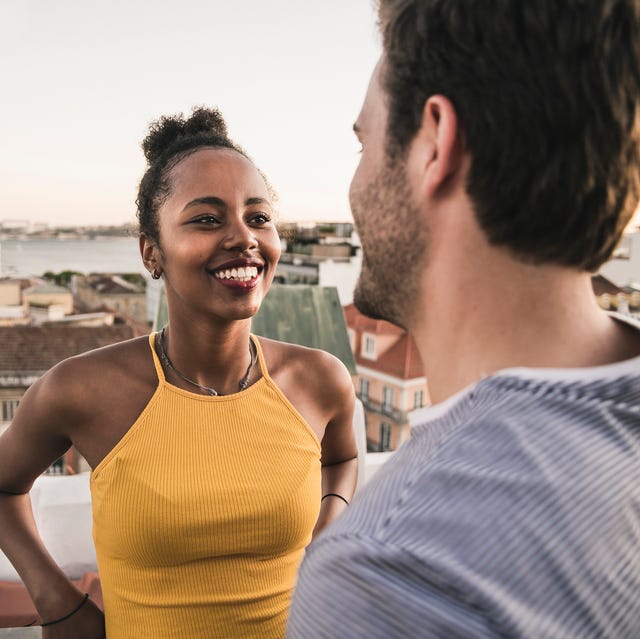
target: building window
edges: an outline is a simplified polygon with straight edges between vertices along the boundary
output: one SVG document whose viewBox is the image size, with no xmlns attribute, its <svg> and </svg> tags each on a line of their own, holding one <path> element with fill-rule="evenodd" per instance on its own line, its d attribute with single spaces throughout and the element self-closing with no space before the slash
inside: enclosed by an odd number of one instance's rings
<svg viewBox="0 0 640 639">
<path fill-rule="evenodd" d="M 19 399 L 12 399 L 10 400 L 2 400 L 2 420 L 5 422 L 9 422 L 13 420 L 15 412 L 19 404 Z"/>
<path fill-rule="evenodd" d="M 367 401 L 369 397 L 369 380 L 364 378 L 360 378 L 360 391 L 359 393 L 360 397 L 363 401 Z"/>
<path fill-rule="evenodd" d="M 393 409 L 393 389 L 385 386 L 383 389 L 383 407 L 382 405 L 383 410 L 390 411 Z"/>
<path fill-rule="evenodd" d="M 380 452 L 389 451 L 391 448 L 391 424 L 383 422 L 380 426 L 380 439 L 379 444 L 380 448 Z"/>
<path fill-rule="evenodd" d="M 414 392 L 414 409 L 423 407 L 424 403 L 424 393 L 423 389 L 418 391 Z"/>
<path fill-rule="evenodd" d="M 361 355 L 367 359 L 376 360 L 376 353 L 375 336 L 369 335 L 364 335 L 363 338 L 362 351 Z"/>
</svg>

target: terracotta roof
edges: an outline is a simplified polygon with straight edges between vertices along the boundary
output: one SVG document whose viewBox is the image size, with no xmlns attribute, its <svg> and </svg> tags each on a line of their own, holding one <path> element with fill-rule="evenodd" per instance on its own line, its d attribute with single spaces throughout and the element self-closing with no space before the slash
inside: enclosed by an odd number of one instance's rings
<svg viewBox="0 0 640 639">
<path fill-rule="evenodd" d="M 401 328 L 385 320 L 377 320 L 367 317 L 358 311 L 354 304 L 350 304 L 344 307 L 345 318 L 348 326 L 354 330 L 366 332 L 374 334 L 395 335 L 401 335 L 406 332 Z"/>
<path fill-rule="evenodd" d="M 60 361 L 74 355 L 134 337 L 136 332 L 132 326 L 123 323 L 110 326 L 90 327 L 76 327 L 49 325 L 37 326 L 22 326 L 0 327 L 0 371 L 13 373 L 44 372 Z"/>
<path fill-rule="evenodd" d="M 406 331 L 403 336 L 390 348 L 379 356 L 376 361 L 366 360 L 357 358 L 358 363 L 380 371 L 389 375 L 403 379 L 412 379 L 424 376 L 424 370 L 421 358 L 414 340 Z"/>
<path fill-rule="evenodd" d="M 424 371 L 421 358 L 414 340 L 406 331 L 391 323 L 383 320 L 374 320 L 363 315 L 351 304 L 344 308 L 347 325 L 358 333 L 366 332 L 377 335 L 394 335 L 398 337 L 387 350 L 379 354 L 375 361 L 356 354 L 356 363 L 360 365 L 400 379 L 412 379 L 424 376 Z M 359 340 L 355 340 L 358 348 Z"/>
</svg>

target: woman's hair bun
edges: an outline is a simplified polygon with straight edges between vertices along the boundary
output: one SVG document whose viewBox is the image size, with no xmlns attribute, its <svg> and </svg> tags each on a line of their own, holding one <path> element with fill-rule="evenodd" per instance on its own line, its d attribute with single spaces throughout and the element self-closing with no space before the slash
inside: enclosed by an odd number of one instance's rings
<svg viewBox="0 0 640 639">
<path fill-rule="evenodd" d="M 223 140 L 228 141 L 227 126 L 219 110 L 214 108 L 194 107 L 191 117 L 187 118 L 181 113 L 170 116 L 163 116 L 151 123 L 148 134 L 143 141 L 141 145 L 147 161 L 151 165 L 178 141 L 186 138 L 207 135 Z"/>
</svg>

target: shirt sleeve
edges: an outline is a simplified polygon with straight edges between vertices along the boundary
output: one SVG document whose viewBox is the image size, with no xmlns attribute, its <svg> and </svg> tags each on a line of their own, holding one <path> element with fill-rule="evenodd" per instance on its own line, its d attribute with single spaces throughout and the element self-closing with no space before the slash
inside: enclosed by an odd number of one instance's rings
<svg viewBox="0 0 640 639">
<path fill-rule="evenodd" d="M 322 539 L 310 549 L 303 563 L 292 604 L 287 639 L 325 639 L 348 638 L 379 639 L 428 637 L 454 639 L 478 639 L 500 636 L 491 630 L 484 615 L 461 593 L 441 582 L 424 564 L 407 552 L 368 538 L 343 536 L 338 539 Z"/>
</svg>

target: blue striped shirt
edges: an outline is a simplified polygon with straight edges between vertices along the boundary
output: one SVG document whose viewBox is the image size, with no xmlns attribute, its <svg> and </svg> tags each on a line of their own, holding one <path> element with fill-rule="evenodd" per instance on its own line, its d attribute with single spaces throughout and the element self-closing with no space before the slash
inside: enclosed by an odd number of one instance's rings
<svg viewBox="0 0 640 639">
<path fill-rule="evenodd" d="M 617 364 L 587 369 L 557 370 L 511 369 L 487 378 L 440 405 L 414 414 L 411 437 L 357 495 L 349 509 L 312 544 L 302 565 L 290 615 L 288 639 L 429 637 L 456 638 L 640 638 L 640 357 Z"/>
</svg>

